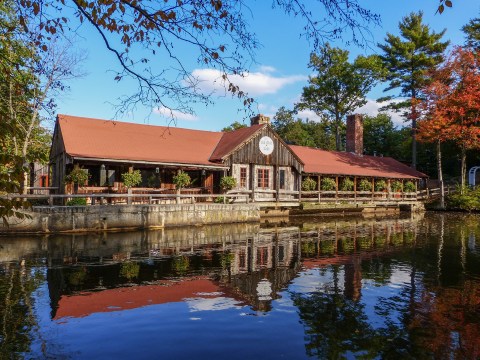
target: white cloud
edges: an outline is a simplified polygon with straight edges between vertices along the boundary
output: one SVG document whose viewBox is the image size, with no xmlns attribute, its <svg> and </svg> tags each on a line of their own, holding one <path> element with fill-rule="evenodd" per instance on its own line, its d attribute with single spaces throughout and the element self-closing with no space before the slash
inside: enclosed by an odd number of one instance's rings
<svg viewBox="0 0 480 360">
<path fill-rule="evenodd" d="M 372 99 L 367 99 L 367 103 L 363 106 L 359 108 L 354 112 L 361 113 L 369 115 L 374 116 L 378 115 L 380 108 L 394 102 L 399 102 L 403 100 L 398 99 L 387 101 L 382 103 L 378 103 Z M 391 117 L 394 124 L 395 125 L 403 128 L 406 124 L 403 117 L 398 113 L 391 111 L 386 111 Z"/>
<path fill-rule="evenodd" d="M 278 110 L 278 107 L 273 105 L 261 103 L 259 103 L 257 107 L 258 111 L 262 113 L 271 113 L 275 114 Z"/>
<path fill-rule="evenodd" d="M 358 113 L 365 114 L 372 116 L 378 115 L 380 108 L 393 102 L 398 102 L 403 100 L 397 99 L 389 101 L 382 103 L 378 103 L 372 99 L 367 99 L 367 103 L 363 106 L 355 110 L 354 113 Z M 303 110 L 298 112 L 298 117 L 305 120 L 307 119 L 315 121 L 320 121 L 320 117 L 316 115 L 314 111 L 310 110 Z M 404 119 L 400 114 L 392 111 L 386 111 L 390 115 L 395 126 L 402 127 L 406 126 Z"/>
<path fill-rule="evenodd" d="M 154 113 L 164 117 L 171 118 L 178 120 L 193 121 L 197 121 L 198 117 L 194 115 L 186 113 L 181 112 L 181 111 L 169 109 L 163 106 L 158 108 L 153 109 Z"/>
<path fill-rule="evenodd" d="M 307 120 L 319 122 L 321 119 L 314 111 L 310 110 L 302 110 L 298 112 L 297 116 L 302 119 L 305 120 Z"/>
<path fill-rule="evenodd" d="M 263 73 L 271 73 L 276 71 L 276 68 L 275 68 L 271 66 L 263 65 L 259 67 L 259 71 Z"/>
<path fill-rule="evenodd" d="M 236 300 L 231 298 L 225 297 L 217 297 L 213 298 L 189 298 L 184 300 L 188 305 L 190 312 L 207 311 L 214 311 L 232 309 L 237 309 L 241 308 L 241 304 Z"/>
<path fill-rule="evenodd" d="M 268 68 L 269 71 L 257 72 L 247 73 L 243 76 L 237 75 L 229 75 L 228 78 L 234 85 L 239 86 L 241 90 L 247 93 L 251 96 L 256 96 L 276 93 L 285 86 L 300 81 L 306 81 L 308 77 L 301 75 L 295 75 L 283 77 L 278 77 L 272 76 L 269 72 L 274 68 Z M 192 76 L 199 81 L 198 87 L 205 93 L 216 92 L 226 92 L 225 82 L 222 78 L 222 72 L 214 69 L 197 69 L 192 72 Z"/>
</svg>

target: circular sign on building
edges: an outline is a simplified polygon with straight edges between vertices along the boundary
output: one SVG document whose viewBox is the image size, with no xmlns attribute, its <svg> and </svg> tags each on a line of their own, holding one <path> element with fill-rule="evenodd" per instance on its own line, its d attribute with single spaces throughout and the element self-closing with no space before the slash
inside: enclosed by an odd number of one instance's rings
<svg viewBox="0 0 480 360">
<path fill-rule="evenodd" d="M 274 148 L 274 144 L 272 139 L 270 137 L 266 136 L 265 136 L 260 139 L 259 146 L 260 152 L 265 155 L 269 155 L 272 154 Z"/>
</svg>

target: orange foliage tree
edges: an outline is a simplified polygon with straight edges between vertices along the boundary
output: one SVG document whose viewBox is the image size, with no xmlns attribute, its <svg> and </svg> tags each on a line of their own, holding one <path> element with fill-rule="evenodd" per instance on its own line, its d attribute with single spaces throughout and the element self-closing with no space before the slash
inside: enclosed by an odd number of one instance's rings
<svg viewBox="0 0 480 360">
<path fill-rule="evenodd" d="M 424 108 L 424 117 L 419 125 L 418 136 L 419 140 L 429 142 L 437 142 L 437 157 L 440 149 L 439 144 L 444 141 L 453 141 L 459 146 L 461 155 L 461 185 L 465 187 L 466 169 L 466 151 L 480 148 L 480 53 L 467 49 L 457 47 L 453 51 L 447 61 L 431 73 L 433 82 L 424 89 L 426 97 Z"/>
</svg>

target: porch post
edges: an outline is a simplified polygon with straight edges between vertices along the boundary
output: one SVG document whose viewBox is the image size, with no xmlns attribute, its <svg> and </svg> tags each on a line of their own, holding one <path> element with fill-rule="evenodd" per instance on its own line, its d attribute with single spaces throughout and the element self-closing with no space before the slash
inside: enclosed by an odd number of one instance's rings
<svg viewBox="0 0 480 360">
<path fill-rule="evenodd" d="M 321 192 L 320 194 L 321 188 L 321 177 L 319 174 L 317 177 L 317 183 L 318 199 L 318 203 L 320 203 L 321 199 Z"/>
<path fill-rule="evenodd" d="M 356 205 L 357 193 L 357 178 L 358 177 L 354 176 L 354 202 Z"/>
<path fill-rule="evenodd" d="M 415 180 L 414 185 L 415 183 L 415 200 L 418 200 L 418 180 Z"/>
<path fill-rule="evenodd" d="M 372 202 L 374 201 L 375 187 L 375 179 L 373 176 L 371 181 L 372 187 L 371 194 L 372 198 Z"/>
<path fill-rule="evenodd" d="M 279 167 L 277 163 L 274 167 L 275 179 L 274 177 L 275 182 L 276 198 L 276 202 L 280 201 L 279 200 Z"/>
<path fill-rule="evenodd" d="M 391 180 L 390 177 L 387 181 L 387 199 L 391 199 Z"/>
<path fill-rule="evenodd" d="M 338 194 L 339 184 L 339 180 L 338 176 L 335 177 L 336 185 L 336 190 L 335 199 L 338 200 Z"/>
<path fill-rule="evenodd" d="M 249 187 L 251 191 L 251 199 L 253 203 L 255 200 L 255 169 L 254 164 L 250 164 L 249 169 Z"/>
<path fill-rule="evenodd" d="M 297 180 L 297 187 L 299 195 L 298 194 L 298 199 L 299 203 L 301 201 L 302 191 L 301 187 L 302 177 L 301 173 L 298 173 Z"/>
</svg>

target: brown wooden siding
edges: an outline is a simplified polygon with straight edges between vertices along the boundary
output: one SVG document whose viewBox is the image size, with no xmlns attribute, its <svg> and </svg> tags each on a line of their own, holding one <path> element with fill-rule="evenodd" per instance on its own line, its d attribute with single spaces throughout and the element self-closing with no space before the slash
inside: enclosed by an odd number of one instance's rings
<svg viewBox="0 0 480 360">
<path fill-rule="evenodd" d="M 268 127 L 266 127 L 256 133 L 254 138 L 244 144 L 225 159 L 224 164 L 230 166 L 233 164 L 246 164 L 269 165 L 287 166 L 294 167 L 300 174 L 303 170 L 303 165 L 301 162 L 293 153 L 280 139 L 274 131 Z M 273 140 L 274 146 L 273 154 L 266 156 L 259 151 L 259 141 L 264 136 L 268 136 Z"/>
<path fill-rule="evenodd" d="M 67 156 L 65 150 L 64 143 L 60 129 L 57 122 L 55 127 L 49 159 L 50 164 L 52 171 L 52 186 L 58 188 L 58 193 L 63 194 L 64 192 L 64 185 L 66 173 Z"/>
</svg>

